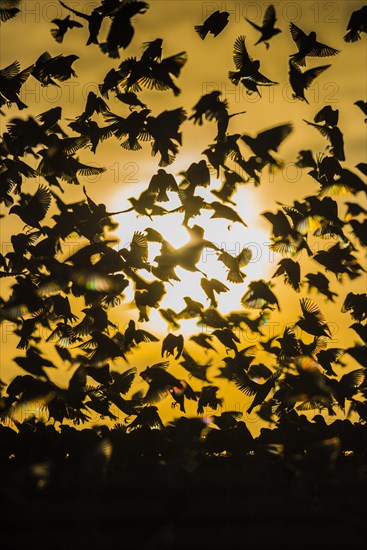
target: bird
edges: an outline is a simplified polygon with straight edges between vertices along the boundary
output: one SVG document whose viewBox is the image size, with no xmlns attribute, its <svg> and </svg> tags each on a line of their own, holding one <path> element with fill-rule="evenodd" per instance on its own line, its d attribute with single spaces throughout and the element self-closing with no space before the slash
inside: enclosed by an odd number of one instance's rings
<svg viewBox="0 0 367 550">
<path fill-rule="evenodd" d="M 158 153 L 160 153 L 159 167 L 164 167 L 172 164 L 179 150 L 179 146 L 182 142 L 182 135 L 179 131 L 181 125 L 186 118 L 186 111 L 182 108 L 178 108 L 170 111 L 166 110 L 160 113 L 157 117 L 149 116 L 146 119 L 146 124 L 145 128 L 147 132 L 151 137 L 152 141 L 151 148 L 151 153 L 153 157 Z"/>
<path fill-rule="evenodd" d="M 136 107 L 140 107 L 145 110 L 148 106 L 141 101 L 140 101 L 136 93 L 132 92 L 119 92 L 117 93 L 116 94 L 116 98 L 122 102 L 128 105 L 130 110 L 132 110 Z"/>
<path fill-rule="evenodd" d="M 101 6 L 94 8 L 90 14 L 86 14 L 82 12 L 76 10 L 68 6 L 63 2 L 59 0 L 61 5 L 66 9 L 70 11 L 79 17 L 87 21 L 88 22 L 89 36 L 86 45 L 94 44 L 98 44 L 98 38 L 104 17 L 105 17 L 109 14 L 106 10 L 105 14 Z M 104 4 L 107 5 L 107 3 Z"/>
<path fill-rule="evenodd" d="M 51 203 L 51 194 L 48 187 L 40 184 L 34 196 L 27 197 L 23 204 L 14 205 L 10 208 L 9 213 L 18 215 L 25 224 L 31 228 L 35 227 L 42 231 L 40 223 L 46 215 Z"/>
<path fill-rule="evenodd" d="M 222 405 L 223 399 L 217 396 L 217 392 L 219 391 L 219 387 L 214 385 L 206 385 L 208 386 L 203 386 L 199 395 L 198 403 L 197 408 L 197 414 L 204 414 L 204 408 L 208 406 L 212 409 L 215 410 Z"/>
<path fill-rule="evenodd" d="M 280 308 L 278 300 L 274 293 L 271 290 L 271 283 L 268 283 L 261 279 L 260 280 L 249 282 L 248 289 L 241 299 L 241 302 L 244 307 L 259 309 L 269 308 L 273 310 L 273 305 L 277 305 L 276 306 L 280 312 Z"/>
<path fill-rule="evenodd" d="M 278 263 L 278 267 L 272 277 L 274 278 L 284 274 L 284 279 L 285 283 L 289 284 L 296 292 L 300 292 L 300 285 L 301 277 L 300 266 L 299 262 L 295 261 L 290 258 L 282 258 Z"/>
<path fill-rule="evenodd" d="M 82 24 L 76 21 L 71 20 L 69 15 L 62 19 L 56 18 L 50 21 L 55 24 L 56 28 L 51 28 L 51 34 L 58 43 L 62 43 L 65 35 L 68 30 L 74 28 L 82 28 Z"/>
<path fill-rule="evenodd" d="M 290 32 L 292 37 L 298 48 L 298 51 L 290 56 L 296 64 L 303 66 L 305 65 L 305 60 L 306 56 L 317 57 L 333 56 L 341 52 L 334 48 L 319 42 L 316 39 L 316 33 L 312 30 L 308 35 L 292 22 L 290 24 Z"/>
<path fill-rule="evenodd" d="M 177 394 L 179 389 L 183 391 L 187 388 L 191 388 L 187 391 L 190 395 L 190 390 L 194 392 L 187 382 L 180 380 L 167 371 L 168 366 L 168 362 L 164 361 L 162 362 L 156 363 L 151 366 L 147 366 L 144 370 L 140 372 L 140 376 L 150 386 L 144 397 L 144 401 L 148 404 L 153 404 L 161 400 L 168 395 L 170 389 L 176 388 Z M 185 382 L 186 386 L 182 383 Z"/>
<path fill-rule="evenodd" d="M 328 278 L 322 273 L 318 271 L 317 273 L 309 273 L 304 277 L 308 285 L 308 289 L 314 288 L 321 294 L 325 295 L 327 299 L 333 302 L 335 297 L 339 295 L 334 292 L 329 288 L 330 282 Z"/>
<path fill-rule="evenodd" d="M 209 279 L 204 277 L 200 279 L 200 284 L 210 302 L 210 306 L 216 308 L 218 304 L 215 293 L 219 294 L 221 293 L 228 292 L 229 288 L 225 284 L 218 280 L 214 278 Z"/>
<path fill-rule="evenodd" d="M 212 218 L 222 218 L 227 219 L 234 223 L 238 222 L 245 226 L 243 227 L 248 227 L 246 223 L 242 219 L 236 211 L 230 207 L 225 205 L 218 201 L 212 201 L 214 202 L 208 203 L 207 208 L 215 210 L 211 217 Z"/>
<path fill-rule="evenodd" d="M 227 353 L 230 349 L 237 353 L 238 349 L 236 342 L 240 344 L 240 339 L 234 331 L 228 328 L 220 328 L 222 329 L 217 329 L 212 332 L 212 335 L 215 336 L 226 349 Z"/>
<path fill-rule="evenodd" d="M 217 90 L 213 90 L 213 91 L 203 95 L 200 98 L 193 108 L 193 114 L 189 118 L 189 120 L 193 120 L 193 123 L 201 125 L 203 124 L 203 116 L 207 120 L 217 119 L 221 112 L 228 107 L 228 102 L 224 99 L 225 100 L 220 99 L 221 91 Z"/>
<path fill-rule="evenodd" d="M 229 253 L 223 249 L 218 252 L 218 260 L 222 262 L 228 269 L 227 273 L 227 277 L 228 281 L 235 283 L 242 283 L 246 275 L 241 271 L 241 267 L 245 267 L 251 261 L 252 257 L 252 251 L 249 247 L 244 247 L 238 255 L 234 256 Z"/>
<path fill-rule="evenodd" d="M 186 370 L 187 370 L 189 374 L 189 378 L 193 377 L 205 382 L 209 382 L 208 377 L 208 371 L 211 366 L 211 361 L 204 364 L 200 364 L 185 350 L 183 350 L 182 359 L 179 364 Z M 202 332 L 201 335 L 205 335 Z"/>
<path fill-rule="evenodd" d="M 32 72 L 34 67 L 33 64 L 20 72 L 20 65 L 18 61 L 14 61 L 14 62 L 0 70 L 0 106 L 5 103 L 8 105 L 15 103 L 20 111 L 28 106 L 21 100 L 19 96 L 21 88 Z"/>
<path fill-rule="evenodd" d="M 41 84 L 43 86 L 53 85 L 58 86 L 54 79 L 63 82 L 77 76 L 72 66 L 75 61 L 79 59 L 79 56 L 72 54 L 65 56 L 61 54 L 53 57 L 46 51 L 38 57 L 31 71 L 32 76 L 38 80 Z"/>
<path fill-rule="evenodd" d="M 349 313 L 355 321 L 360 322 L 364 321 L 367 317 L 367 293 L 358 293 L 348 292 L 344 300 L 341 311 L 344 312 L 349 312 Z"/>
<path fill-rule="evenodd" d="M 280 33 L 282 31 L 275 27 L 276 20 L 276 14 L 275 10 L 274 5 L 270 4 L 267 8 L 264 15 L 263 21 L 261 26 L 256 24 L 248 19 L 247 17 L 245 18 L 248 23 L 252 25 L 255 29 L 261 33 L 261 35 L 255 44 L 256 45 L 263 42 L 268 50 L 269 46 L 269 40 L 274 36 Z"/>
<path fill-rule="evenodd" d="M 229 71 L 228 76 L 232 83 L 236 85 L 240 83 L 244 85 L 248 84 L 253 85 L 252 91 L 257 91 L 257 85 L 264 86 L 269 86 L 278 84 L 278 83 L 267 78 L 259 71 L 260 67 L 260 62 L 257 60 L 253 60 L 248 54 L 245 43 L 245 36 L 241 35 L 235 40 L 233 54 L 233 60 L 237 71 Z"/>
<path fill-rule="evenodd" d="M 203 41 L 209 32 L 211 34 L 215 37 L 219 35 L 228 24 L 230 14 L 226 11 L 221 11 L 217 10 L 210 14 L 201 25 L 195 25 L 194 28 L 196 32 Z"/>
<path fill-rule="evenodd" d="M 333 155 L 335 155 L 338 160 L 343 161 L 345 160 L 344 144 L 344 140 L 343 135 L 339 128 L 335 125 L 321 124 L 316 124 L 308 121 L 304 119 L 307 124 L 317 129 L 330 143 L 330 149 Z"/>
<path fill-rule="evenodd" d="M 289 60 L 289 81 L 293 91 L 293 98 L 303 100 L 308 104 L 309 102 L 305 96 L 305 91 L 312 83 L 315 79 L 319 76 L 327 69 L 331 66 L 330 64 L 316 67 L 303 71 L 300 68 L 293 60 Z"/>
<path fill-rule="evenodd" d="M 360 40 L 362 32 L 367 33 L 367 6 L 365 5 L 359 9 L 352 12 L 349 19 L 347 26 L 347 31 L 343 38 L 345 42 L 349 43 L 352 42 L 356 42 Z"/>
<path fill-rule="evenodd" d="M 203 332 L 198 333 L 198 334 L 190 336 L 189 339 L 190 340 L 194 342 L 201 347 L 207 350 L 211 350 L 216 351 L 216 350 L 211 343 L 212 339 L 212 335 L 211 334 L 207 334 Z M 182 355 L 185 356 L 185 350 Z"/>
<path fill-rule="evenodd" d="M 101 51 L 106 54 L 111 58 L 120 58 L 119 49 L 121 48 L 126 49 L 131 42 L 135 33 L 135 30 L 131 22 L 131 19 L 138 14 L 144 14 L 149 8 L 149 3 L 139 0 L 130 0 L 132 1 L 118 3 L 114 10 L 108 14 L 111 20 L 105 42 L 99 43 Z"/>
<path fill-rule="evenodd" d="M 270 150 L 277 152 L 279 147 L 286 137 L 290 135 L 293 130 L 293 126 L 290 122 L 285 124 L 279 125 L 265 130 L 257 134 L 256 137 L 252 137 L 247 134 L 240 135 L 240 138 L 253 152 L 260 160 L 270 164 L 270 166 L 281 166 L 281 163 L 270 154 Z"/>
<path fill-rule="evenodd" d="M 161 353 L 162 357 L 174 355 L 176 360 L 181 356 L 184 348 L 184 337 L 181 335 L 175 335 L 169 332 L 166 337 L 162 340 Z M 176 349 L 176 354 L 174 354 Z"/>
<path fill-rule="evenodd" d="M 300 304 L 303 316 L 294 324 L 309 334 L 316 336 L 325 336 L 331 339 L 331 332 L 321 311 L 317 304 L 309 298 L 300 298 Z"/>
</svg>

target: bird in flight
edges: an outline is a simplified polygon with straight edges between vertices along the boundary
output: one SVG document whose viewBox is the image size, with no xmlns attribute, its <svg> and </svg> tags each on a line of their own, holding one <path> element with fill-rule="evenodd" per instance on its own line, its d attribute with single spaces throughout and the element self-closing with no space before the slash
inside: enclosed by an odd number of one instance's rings
<svg viewBox="0 0 367 550">
<path fill-rule="evenodd" d="M 248 23 L 252 25 L 255 29 L 261 33 L 261 35 L 255 44 L 256 45 L 263 42 L 268 50 L 269 46 L 269 40 L 274 36 L 280 33 L 281 29 L 275 28 L 276 18 L 275 7 L 271 4 L 266 9 L 262 24 L 261 26 L 256 24 L 248 19 L 247 17 L 245 18 Z"/>
<path fill-rule="evenodd" d="M 65 35 L 68 30 L 74 28 L 81 28 L 82 24 L 76 21 L 70 20 L 70 15 L 67 15 L 64 19 L 56 18 L 50 22 L 55 23 L 56 27 L 51 29 L 51 34 L 58 43 L 62 43 Z"/>
<path fill-rule="evenodd" d="M 315 32 L 311 31 L 308 35 L 293 23 L 291 21 L 290 28 L 291 35 L 298 48 L 298 51 L 290 56 L 296 64 L 305 66 L 305 56 L 318 57 L 334 56 L 341 51 L 317 41 Z"/>
<path fill-rule="evenodd" d="M 236 85 L 241 83 L 246 87 L 249 83 L 251 91 L 257 91 L 257 85 L 262 86 L 268 86 L 278 84 L 278 83 L 271 80 L 265 76 L 259 71 L 260 67 L 260 61 L 252 59 L 247 51 L 245 41 L 245 36 L 241 35 L 235 40 L 233 52 L 233 60 L 237 71 L 229 71 L 228 76 L 232 83 Z"/>
<path fill-rule="evenodd" d="M 202 40 L 204 40 L 209 32 L 211 34 L 215 37 L 221 33 L 228 23 L 229 17 L 229 13 L 225 11 L 221 12 L 218 10 L 209 15 L 206 19 L 202 25 L 196 25 L 194 28 L 197 33 Z"/>
<path fill-rule="evenodd" d="M 295 63 L 293 59 L 289 59 L 289 81 L 293 91 L 293 98 L 303 100 L 308 104 L 309 103 L 305 95 L 305 90 L 310 87 L 313 81 L 327 69 L 332 65 L 328 65 L 320 66 L 309 69 L 302 72 L 301 68 Z"/>
<path fill-rule="evenodd" d="M 345 42 L 356 42 L 360 40 L 362 32 L 367 33 L 367 5 L 364 5 L 363 7 L 357 10 L 353 11 L 350 17 L 347 27 L 347 31 L 343 38 Z"/>
</svg>

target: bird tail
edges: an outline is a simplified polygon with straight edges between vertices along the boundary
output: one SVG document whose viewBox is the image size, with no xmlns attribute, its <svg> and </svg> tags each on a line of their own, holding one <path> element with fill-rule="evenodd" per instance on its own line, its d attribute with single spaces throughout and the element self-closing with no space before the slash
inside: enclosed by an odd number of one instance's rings
<svg viewBox="0 0 367 550">
<path fill-rule="evenodd" d="M 208 32 L 204 25 L 198 25 L 194 27 L 195 30 L 202 40 L 204 40 Z"/>
<path fill-rule="evenodd" d="M 228 74 L 229 79 L 230 79 L 233 84 L 238 85 L 240 81 L 241 78 L 238 71 L 229 71 Z"/>
<path fill-rule="evenodd" d="M 361 37 L 360 33 L 358 31 L 356 32 L 352 30 L 349 30 L 344 36 L 344 41 L 349 43 L 358 41 Z"/>
<path fill-rule="evenodd" d="M 17 97 L 16 99 L 16 103 L 19 110 L 21 110 L 27 108 L 28 106 Z"/>
</svg>

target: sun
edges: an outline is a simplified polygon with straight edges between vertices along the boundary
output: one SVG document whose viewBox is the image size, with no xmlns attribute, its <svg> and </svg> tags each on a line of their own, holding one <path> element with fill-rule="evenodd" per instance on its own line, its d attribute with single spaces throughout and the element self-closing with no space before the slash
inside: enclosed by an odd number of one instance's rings
<svg viewBox="0 0 367 550">
<path fill-rule="evenodd" d="M 186 306 L 184 298 L 188 297 L 203 304 L 205 309 L 209 307 L 210 303 L 200 284 L 202 277 L 217 279 L 226 285 L 229 290 L 218 295 L 218 309 L 222 315 L 242 309 L 241 299 L 251 281 L 259 279 L 268 279 L 274 270 L 274 261 L 273 254 L 269 248 L 270 240 L 269 234 L 261 216 L 262 208 L 254 190 L 247 186 L 239 189 L 235 196 L 235 205 L 231 206 L 245 222 L 247 227 L 240 223 L 221 218 L 211 218 L 213 210 L 202 210 L 200 215 L 190 219 L 188 226 L 198 225 L 205 230 L 205 239 L 212 242 L 220 249 L 234 256 L 238 255 L 244 247 L 250 249 L 252 256 L 248 264 L 240 270 L 245 274 L 244 281 L 238 284 L 227 280 L 228 269 L 218 258 L 218 252 L 212 248 L 204 248 L 197 266 L 198 272 L 191 272 L 179 267 L 174 268 L 180 281 L 165 282 L 166 293 L 159 305 L 165 309 L 169 308 L 179 313 Z M 152 228 L 161 233 L 165 239 L 175 248 L 183 246 L 189 241 L 190 235 L 182 223 L 184 215 L 177 212 L 155 217 L 151 220 L 148 216 L 138 216 L 132 211 L 113 218 L 120 224 L 115 233 L 120 242 L 119 247 L 128 247 L 134 231 L 144 232 L 147 228 Z M 163 334 L 167 332 L 167 323 L 157 309 L 152 308 L 149 314 L 151 327 Z M 196 318 L 180 322 L 180 332 L 186 335 L 199 331 Z M 160 243 L 149 243 L 149 261 L 155 266 L 154 259 L 160 252 Z M 175 210 L 180 204 L 176 193 L 169 193 L 169 203 L 165 204 L 166 210 Z M 134 292 L 133 287 L 128 287 L 125 292 L 126 301 L 131 304 L 129 312 L 132 316 Z M 213 195 L 206 189 L 201 188 L 198 192 L 207 202 L 213 202 Z M 121 199 L 121 192 L 112 203 L 124 204 L 130 196 L 125 190 L 126 198 Z M 141 275 L 148 280 L 155 279 L 151 273 L 140 271 Z M 134 188 L 135 196 L 139 195 Z"/>
</svg>

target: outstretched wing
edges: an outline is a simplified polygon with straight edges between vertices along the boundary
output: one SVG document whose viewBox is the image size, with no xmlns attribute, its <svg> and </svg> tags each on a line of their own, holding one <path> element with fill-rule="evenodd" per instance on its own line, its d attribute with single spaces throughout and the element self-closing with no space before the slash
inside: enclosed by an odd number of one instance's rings
<svg viewBox="0 0 367 550">
<path fill-rule="evenodd" d="M 241 35 L 234 41 L 233 58 L 234 62 L 237 69 L 240 70 L 247 64 L 251 63 L 252 60 L 247 51 L 245 44 L 245 36 Z"/>
</svg>

